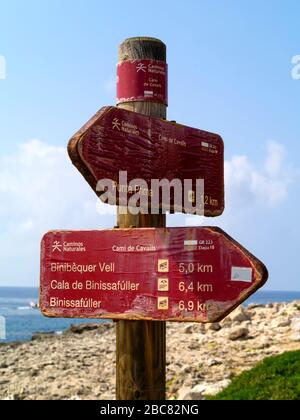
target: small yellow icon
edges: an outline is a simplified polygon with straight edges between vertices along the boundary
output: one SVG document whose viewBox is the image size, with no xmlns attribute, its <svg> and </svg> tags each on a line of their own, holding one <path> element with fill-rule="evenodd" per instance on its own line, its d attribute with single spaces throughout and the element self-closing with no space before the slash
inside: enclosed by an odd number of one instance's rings
<svg viewBox="0 0 300 420">
<path fill-rule="evenodd" d="M 169 271 L 169 260 L 165 259 L 160 259 L 158 262 L 158 272 L 161 273 L 168 273 Z"/>
<path fill-rule="evenodd" d="M 190 203 L 194 203 L 196 199 L 196 196 L 194 191 L 188 191 L 188 200 Z"/>
<path fill-rule="evenodd" d="M 164 292 L 168 292 L 169 290 L 169 279 L 167 278 L 159 278 L 158 281 L 158 291 Z"/>
<path fill-rule="evenodd" d="M 168 310 L 169 308 L 169 298 L 167 297 L 158 297 L 158 310 Z"/>
</svg>

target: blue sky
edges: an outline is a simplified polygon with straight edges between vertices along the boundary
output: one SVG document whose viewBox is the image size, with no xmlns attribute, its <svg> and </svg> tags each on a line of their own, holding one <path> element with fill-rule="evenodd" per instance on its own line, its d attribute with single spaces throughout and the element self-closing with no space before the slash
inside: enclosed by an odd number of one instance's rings
<svg viewBox="0 0 300 420">
<path fill-rule="evenodd" d="M 113 227 L 115 216 L 98 207 L 93 192 L 68 161 L 65 151 L 68 140 L 101 106 L 115 104 L 115 77 L 118 45 L 127 37 L 144 35 L 158 37 L 167 44 L 170 75 L 169 118 L 188 125 L 219 133 L 224 138 L 226 153 L 227 209 L 221 218 L 203 222 L 221 226 L 264 262 L 270 270 L 269 290 L 300 290 L 300 270 L 297 264 L 300 232 L 298 217 L 300 164 L 300 79 L 292 78 L 292 58 L 300 53 L 300 3 L 296 1 L 189 0 L 182 2 L 152 0 L 148 3 L 133 0 L 108 2 L 97 0 L 49 0 L 2 1 L 0 16 L 0 56 L 6 64 L 6 78 L 0 81 L 0 263 L 1 272 L 0 285 L 39 285 L 39 242 L 43 233 L 51 229 L 79 229 Z M 168 224 L 178 226 L 202 222 L 178 215 L 168 218 Z"/>
</svg>

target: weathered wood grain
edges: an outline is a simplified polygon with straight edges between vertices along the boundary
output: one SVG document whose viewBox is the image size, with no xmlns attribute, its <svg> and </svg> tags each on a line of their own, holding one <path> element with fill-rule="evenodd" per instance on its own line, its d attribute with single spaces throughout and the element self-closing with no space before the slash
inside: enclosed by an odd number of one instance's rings
<svg viewBox="0 0 300 420">
<path fill-rule="evenodd" d="M 166 369 L 166 322 L 136 321 L 118 321 L 116 325 L 117 347 L 116 380 L 117 400 L 165 400 Z M 119 61 L 139 59 L 150 59 L 166 61 L 166 45 L 157 39 L 144 37 L 127 39 L 119 46 Z M 120 228 L 135 227 L 166 227 L 166 215 L 134 215 L 130 214 L 122 215 L 119 210 L 117 223 Z M 167 118 L 167 106 L 158 103 L 142 102 L 120 103 L 121 108 L 151 116 L 163 118 Z"/>
<path fill-rule="evenodd" d="M 181 185 L 185 185 L 185 180 L 191 180 L 191 190 L 197 195 L 197 180 L 204 180 L 204 199 L 200 201 L 199 192 L 197 201 L 191 205 L 185 202 L 184 189 L 180 195 L 180 203 L 178 193 L 175 203 L 175 191 L 171 189 L 169 198 L 153 201 L 150 193 L 141 203 L 141 207 L 144 213 L 151 209 L 162 209 L 176 211 L 180 205 L 180 212 L 190 213 L 212 217 L 221 215 L 224 209 L 224 146 L 222 138 L 216 134 L 147 116 L 134 112 L 114 107 L 104 107 L 71 139 L 68 147 L 70 156 L 73 163 L 98 195 L 102 193 L 96 190 L 96 186 L 99 180 L 110 179 L 119 186 L 123 185 L 119 178 L 121 172 L 126 172 L 128 178 L 127 183 L 137 179 L 143 179 L 147 184 L 148 190 L 154 191 L 152 185 L 153 180 L 167 180 L 172 183 L 175 179 L 181 180 Z M 110 205 L 128 205 L 123 200 L 130 200 L 133 193 L 111 196 Z"/>
</svg>

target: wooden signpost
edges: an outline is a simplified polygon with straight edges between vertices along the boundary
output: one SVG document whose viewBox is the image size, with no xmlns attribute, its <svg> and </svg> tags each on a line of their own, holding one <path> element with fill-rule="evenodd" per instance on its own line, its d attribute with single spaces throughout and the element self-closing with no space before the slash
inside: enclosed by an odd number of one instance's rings
<svg viewBox="0 0 300 420">
<path fill-rule="evenodd" d="M 158 321 L 195 322 L 216 322 L 222 319 L 256 290 L 264 284 L 267 278 L 267 271 L 263 264 L 224 232 L 217 228 L 196 228 L 140 229 L 137 236 L 136 229 L 126 229 L 95 231 L 56 231 L 46 234 L 42 242 L 41 259 L 41 309 L 44 315 L 51 317 L 80 318 L 91 318 Z"/>
<path fill-rule="evenodd" d="M 103 107 L 70 141 L 68 149 L 72 162 L 99 196 L 118 206 L 117 229 L 87 232 L 53 231 L 45 235 L 42 241 L 40 306 L 44 315 L 51 317 L 91 318 L 114 319 L 116 323 L 116 396 L 118 400 L 165 400 L 166 350 L 166 321 L 183 322 L 214 322 L 222 319 L 266 282 L 268 274 L 263 264 L 223 231 L 217 228 L 166 228 L 166 217 L 163 210 L 178 211 L 178 194 L 170 194 L 168 198 L 158 195 L 158 202 L 153 202 L 153 180 L 179 181 L 184 184 L 187 179 L 191 181 L 190 187 L 179 194 L 182 212 L 216 217 L 224 211 L 224 146 L 220 136 L 193 128 L 166 121 L 168 98 L 168 72 L 165 43 L 153 38 L 129 38 L 122 43 L 119 50 L 117 89 L 117 107 Z M 143 190 L 146 198 L 137 204 L 140 212 L 133 212 L 130 198 Z M 145 182 L 144 187 L 131 185 L 137 178 Z M 199 201 L 198 180 L 204 181 Z M 126 183 L 120 180 L 120 172 L 126 173 Z M 194 204 L 192 210 L 188 203 Z"/>
<path fill-rule="evenodd" d="M 116 322 L 116 399 L 121 400 L 164 400 L 166 396 L 166 322 L 138 321 L 120 321 Z M 119 48 L 119 66 L 128 61 L 137 61 L 146 60 L 152 63 L 153 61 L 166 64 L 167 53 L 165 44 L 154 38 L 131 38 L 123 42 Z M 167 119 L 167 93 L 165 98 L 153 102 L 152 98 L 136 96 L 133 94 L 128 94 L 131 99 L 125 102 L 120 101 L 118 107 L 148 116 Z M 119 208 L 117 224 L 120 228 L 128 228 L 133 227 L 138 228 L 149 227 L 160 228 L 166 226 L 166 214 L 152 215 L 151 213 L 134 215 Z M 118 72 L 118 84 L 121 85 L 130 83 L 127 76 Z M 148 83 L 148 73 L 145 73 L 145 83 Z M 165 75 L 165 85 L 169 84 L 168 79 Z M 159 88 L 152 88 L 160 93 Z"/>
<path fill-rule="evenodd" d="M 94 190 L 100 196 L 105 192 L 99 181 L 107 178 L 113 181 L 116 193 L 110 204 L 127 205 L 129 199 L 137 192 L 134 181 L 130 191 L 128 186 L 130 182 L 139 179 L 145 180 L 146 184 L 143 193 L 149 199 L 145 201 L 144 208 L 153 210 L 166 209 L 174 211 L 181 207 L 181 212 L 198 214 L 208 216 L 220 216 L 224 209 L 224 146 L 221 137 L 215 134 L 155 118 L 113 107 L 104 107 L 71 139 L 68 149 L 70 157 L 74 164 Z M 154 183 L 155 178 L 159 181 L 164 180 L 171 182 L 176 179 L 181 181 L 179 196 L 180 200 L 176 209 L 174 197 L 174 187 L 170 191 L 170 200 L 164 201 L 164 197 L 153 203 Z M 197 180 L 204 180 L 203 192 L 198 204 L 191 198 L 197 196 L 196 185 Z M 191 180 L 191 187 L 186 190 L 190 195 L 184 204 L 184 184 L 185 180 Z M 121 171 L 126 173 L 126 183 L 119 180 Z"/>
</svg>

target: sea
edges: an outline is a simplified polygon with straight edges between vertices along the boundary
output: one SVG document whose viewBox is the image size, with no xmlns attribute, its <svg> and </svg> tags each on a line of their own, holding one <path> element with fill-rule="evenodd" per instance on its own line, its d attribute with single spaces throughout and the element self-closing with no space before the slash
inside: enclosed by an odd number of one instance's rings
<svg viewBox="0 0 300 420">
<path fill-rule="evenodd" d="M 0 343 L 6 342 L 25 341 L 31 340 L 33 334 L 38 332 L 41 333 L 55 333 L 59 334 L 68 328 L 73 324 L 78 324 L 86 322 L 91 322 L 91 320 L 77 319 L 52 319 L 44 317 L 38 308 L 31 308 L 31 303 L 38 303 L 38 289 L 34 288 L 0 288 Z M 281 292 L 263 290 L 256 293 L 243 304 L 246 306 L 253 303 L 258 304 L 263 304 L 279 302 L 291 302 L 296 300 L 300 301 L 300 292 Z M 92 320 L 92 322 L 104 322 L 100 320 Z"/>
</svg>

